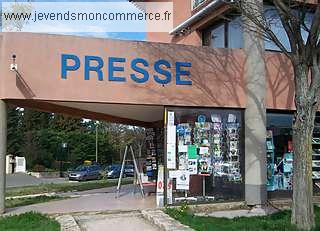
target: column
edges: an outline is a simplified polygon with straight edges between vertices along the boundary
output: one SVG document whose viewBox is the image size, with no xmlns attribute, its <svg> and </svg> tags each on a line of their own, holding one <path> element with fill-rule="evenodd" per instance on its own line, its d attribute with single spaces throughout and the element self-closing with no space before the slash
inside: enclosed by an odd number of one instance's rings
<svg viewBox="0 0 320 231">
<path fill-rule="evenodd" d="M 5 166 L 6 159 L 7 145 L 7 110 L 6 103 L 2 100 L 0 100 L 0 214 L 3 214 L 5 211 L 5 188 L 6 182 L 5 184 L 6 179 Z"/>
<path fill-rule="evenodd" d="M 244 76 L 246 84 L 247 103 L 245 113 L 245 199 L 248 205 L 258 205 L 265 204 L 267 199 L 266 182 L 266 110 L 265 106 L 266 84 L 264 54 L 264 40 L 261 35 L 258 34 L 259 30 L 255 24 L 251 22 L 246 16 L 243 17 L 244 27 L 243 34 L 245 58 L 245 67 Z M 250 9 L 244 9 L 250 11 L 250 14 L 259 14 L 263 8 L 263 0 L 245 0 L 245 6 L 250 6 Z"/>
</svg>

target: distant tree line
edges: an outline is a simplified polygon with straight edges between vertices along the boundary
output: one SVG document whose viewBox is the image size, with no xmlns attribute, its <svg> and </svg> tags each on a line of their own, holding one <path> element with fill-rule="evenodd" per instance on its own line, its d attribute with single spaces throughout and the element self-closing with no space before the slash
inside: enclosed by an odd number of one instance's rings
<svg viewBox="0 0 320 231">
<path fill-rule="evenodd" d="M 97 121 L 75 118 L 63 115 L 37 111 L 32 109 L 25 108 L 21 108 L 10 105 L 8 109 L 8 154 L 26 157 L 27 169 L 32 170 L 59 169 L 59 161 L 63 161 L 63 169 L 73 168 L 87 160 L 95 161 L 96 139 L 96 129 Z M 98 164 L 105 165 L 115 163 L 119 163 L 122 157 L 126 143 L 130 142 L 134 144 L 134 149 L 138 156 L 144 154 L 144 142 L 145 132 L 143 128 L 111 123 L 102 122 L 100 121 L 97 126 L 98 132 Z"/>
</svg>

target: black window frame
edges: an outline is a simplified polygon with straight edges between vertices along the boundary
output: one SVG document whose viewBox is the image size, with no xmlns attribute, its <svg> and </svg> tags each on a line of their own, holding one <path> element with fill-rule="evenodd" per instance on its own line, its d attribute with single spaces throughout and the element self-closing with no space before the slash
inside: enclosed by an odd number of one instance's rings
<svg viewBox="0 0 320 231">
<path fill-rule="evenodd" d="M 202 41 L 202 46 L 209 46 L 210 48 L 211 38 L 211 32 L 215 29 L 222 25 L 224 25 L 224 47 L 222 48 L 234 49 L 229 47 L 229 29 L 231 21 L 237 17 L 241 16 L 240 14 L 236 13 L 228 13 L 230 14 L 226 15 L 225 19 L 222 19 L 214 21 L 212 24 L 201 31 Z M 237 49 L 241 49 L 243 48 L 239 48 Z"/>
</svg>

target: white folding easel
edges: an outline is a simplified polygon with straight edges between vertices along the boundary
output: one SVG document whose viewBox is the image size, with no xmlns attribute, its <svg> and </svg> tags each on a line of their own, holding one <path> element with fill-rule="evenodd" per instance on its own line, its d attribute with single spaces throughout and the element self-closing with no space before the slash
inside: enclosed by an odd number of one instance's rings
<svg viewBox="0 0 320 231">
<path fill-rule="evenodd" d="M 139 184 L 142 197 L 144 197 L 144 193 L 143 186 L 141 178 L 141 176 L 139 173 L 139 172 L 136 161 L 133 149 L 131 144 L 127 144 L 125 150 L 125 152 L 123 158 L 120 175 L 119 178 L 117 188 L 116 197 L 117 199 L 120 195 L 121 185 L 122 178 L 124 173 L 125 164 L 127 156 L 127 153 L 129 149 L 130 149 L 132 157 L 133 163 L 134 161 L 134 166 L 137 179 Z M 134 183 L 135 185 L 135 181 L 134 179 Z"/>
</svg>

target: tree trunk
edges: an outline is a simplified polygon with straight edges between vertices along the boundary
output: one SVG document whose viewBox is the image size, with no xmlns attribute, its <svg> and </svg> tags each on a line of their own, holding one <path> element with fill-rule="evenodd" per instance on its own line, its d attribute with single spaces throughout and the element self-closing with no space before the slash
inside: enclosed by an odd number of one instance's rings
<svg viewBox="0 0 320 231">
<path fill-rule="evenodd" d="M 302 71 L 301 70 L 296 70 L 296 74 L 300 75 L 295 79 L 299 78 L 298 82 L 296 82 L 296 106 L 297 110 L 295 114 L 295 119 L 293 127 L 293 139 L 294 155 L 293 178 L 293 198 L 291 223 L 297 226 L 301 230 L 309 230 L 315 227 L 314 210 L 312 201 L 313 193 L 312 170 L 312 141 L 315 116 L 318 107 L 314 103 L 314 96 L 311 96 L 308 91 L 308 87 L 303 86 L 307 83 L 302 80 L 307 79 L 306 71 Z"/>
</svg>

